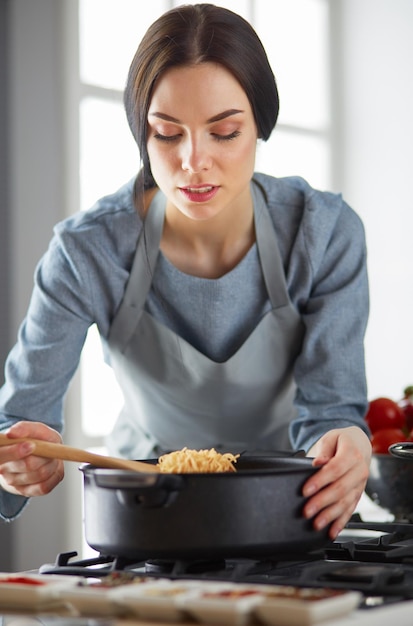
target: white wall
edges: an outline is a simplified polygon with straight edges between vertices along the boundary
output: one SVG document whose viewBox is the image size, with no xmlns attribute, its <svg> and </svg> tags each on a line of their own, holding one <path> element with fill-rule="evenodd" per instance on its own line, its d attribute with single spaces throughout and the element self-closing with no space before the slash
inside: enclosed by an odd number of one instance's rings
<svg viewBox="0 0 413 626">
<path fill-rule="evenodd" d="M 412 243 L 413 229 L 412 174 L 413 164 L 413 74 L 411 62 L 413 58 L 413 2 L 409 0 L 341 0 L 337 4 L 344 48 L 340 60 L 343 72 L 339 79 L 343 125 L 339 132 L 342 140 L 341 171 L 341 189 L 345 197 L 363 218 L 367 235 L 371 292 L 371 313 L 366 342 L 367 369 L 370 398 L 387 395 L 396 399 L 401 396 L 404 385 L 413 384 L 413 247 Z"/>
<path fill-rule="evenodd" d="M 18 326 L 25 313 L 32 287 L 34 267 L 50 240 L 53 225 L 64 217 L 66 212 L 66 199 L 64 179 L 66 148 L 63 143 L 64 131 L 64 88 L 62 43 L 64 26 L 61 1 L 49 0 L 9 0 L 10 94 L 9 106 L 10 116 L 10 198 L 11 202 L 10 215 L 12 238 L 10 244 L 12 270 L 10 277 L 11 290 L 10 309 L 12 324 L 10 343 L 14 342 Z M 32 499 L 24 514 L 13 523 L 13 569 L 18 570 L 39 567 L 44 561 L 53 562 L 58 551 L 81 548 L 70 543 L 72 537 L 68 515 L 70 505 L 72 480 L 67 479 L 47 498 Z M 70 466 L 66 472 L 71 478 L 77 470 Z"/>
</svg>

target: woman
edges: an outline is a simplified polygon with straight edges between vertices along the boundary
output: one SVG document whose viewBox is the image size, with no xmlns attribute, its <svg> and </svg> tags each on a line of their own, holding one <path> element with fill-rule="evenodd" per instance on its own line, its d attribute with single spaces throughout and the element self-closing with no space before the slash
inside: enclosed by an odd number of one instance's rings
<svg viewBox="0 0 413 626">
<path fill-rule="evenodd" d="M 203 3 L 174 9 L 160 17 L 147 31 L 132 62 L 125 91 L 125 105 L 130 127 L 140 149 L 142 165 L 139 175 L 114 194 L 101 200 L 88 212 L 80 213 L 58 225 L 50 247 L 38 266 L 32 300 L 17 343 L 6 362 L 6 382 L 0 393 L 1 429 L 9 433 L 10 445 L 0 449 L 1 515 L 13 519 L 29 497 L 49 493 L 63 478 L 63 463 L 33 456 L 30 444 L 12 444 L 12 438 L 28 436 L 61 442 L 63 396 L 76 369 L 88 326 L 97 323 L 107 359 L 113 367 L 124 394 L 125 405 L 107 445 L 111 453 L 133 458 L 144 458 L 182 447 L 263 450 L 303 448 L 321 469 L 304 485 L 303 494 L 309 497 L 303 513 L 319 529 L 330 526 L 330 537 L 335 537 L 350 517 L 363 491 L 368 472 L 371 449 L 363 417 L 367 404 L 362 346 L 368 307 L 364 232 L 360 220 L 339 196 L 314 190 L 301 178 L 279 179 L 253 172 L 257 139 L 267 140 L 276 124 L 279 94 L 263 47 L 250 25 L 235 13 Z"/>
</svg>

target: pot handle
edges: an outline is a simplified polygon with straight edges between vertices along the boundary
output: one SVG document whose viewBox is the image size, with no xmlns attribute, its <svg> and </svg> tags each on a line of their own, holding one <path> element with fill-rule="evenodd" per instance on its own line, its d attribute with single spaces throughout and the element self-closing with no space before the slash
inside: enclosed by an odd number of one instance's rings
<svg viewBox="0 0 413 626">
<path fill-rule="evenodd" d="M 122 486 L 118 484 L 116 491 L 116 496 L 118 500 L 123 506 L 135 508 L 137 507 L 144 508 L 159 508 L 169 506 L 175 499 L 177 495 L 184 487 L 185 482 L 182 476 L 170 474 L 158 476 L 156 481 L 134 481 Z"/>
<path fill-rule="evenodd" d="M 391 455 L 395 457 L 405 459 L 409 459 L 413 460 L 413 442 L 401 442 L 390 445 L 388 449 Z"/>
</svg>

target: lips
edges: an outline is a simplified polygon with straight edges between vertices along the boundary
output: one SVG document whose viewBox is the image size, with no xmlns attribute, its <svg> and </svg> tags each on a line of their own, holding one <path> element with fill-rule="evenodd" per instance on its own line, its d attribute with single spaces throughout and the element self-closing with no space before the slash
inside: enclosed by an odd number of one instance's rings
<svg viewBox="0 0 413 626">
<path fill-rule="evenodd" d="M 197 202 L 197 203 L 210 201 L 214 197 L 218 191 L 219 187 L 212 185 L 199 185 L 193 186 L 180 187 L 180 192 L 184 195 L 186 199 L 192 202 Z"/>
<path fill-rule="evenodd" d="M 185 190 L 191 193 L 207 193 L 213 189 L 213 186 L 205 186 L 203 187 L 198 187 L 200 188 L 193 187 L 189 187 L 185 188 Z"/>
</svg>

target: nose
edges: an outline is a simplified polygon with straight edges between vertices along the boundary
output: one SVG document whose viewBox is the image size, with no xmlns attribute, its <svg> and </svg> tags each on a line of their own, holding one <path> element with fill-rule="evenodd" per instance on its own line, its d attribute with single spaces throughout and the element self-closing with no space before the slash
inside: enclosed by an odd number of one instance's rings
<svg viewBox="0 0 413 626">
<path fill-rule="evenodd" d="M 181 165 L 183 170 L 192 173 L 196 173 L 207 170 L 211 167 L 212 160 L 205 142 L 202 138 L 189 137 L 183 142 L 182 146 Z"/>
</svg>

